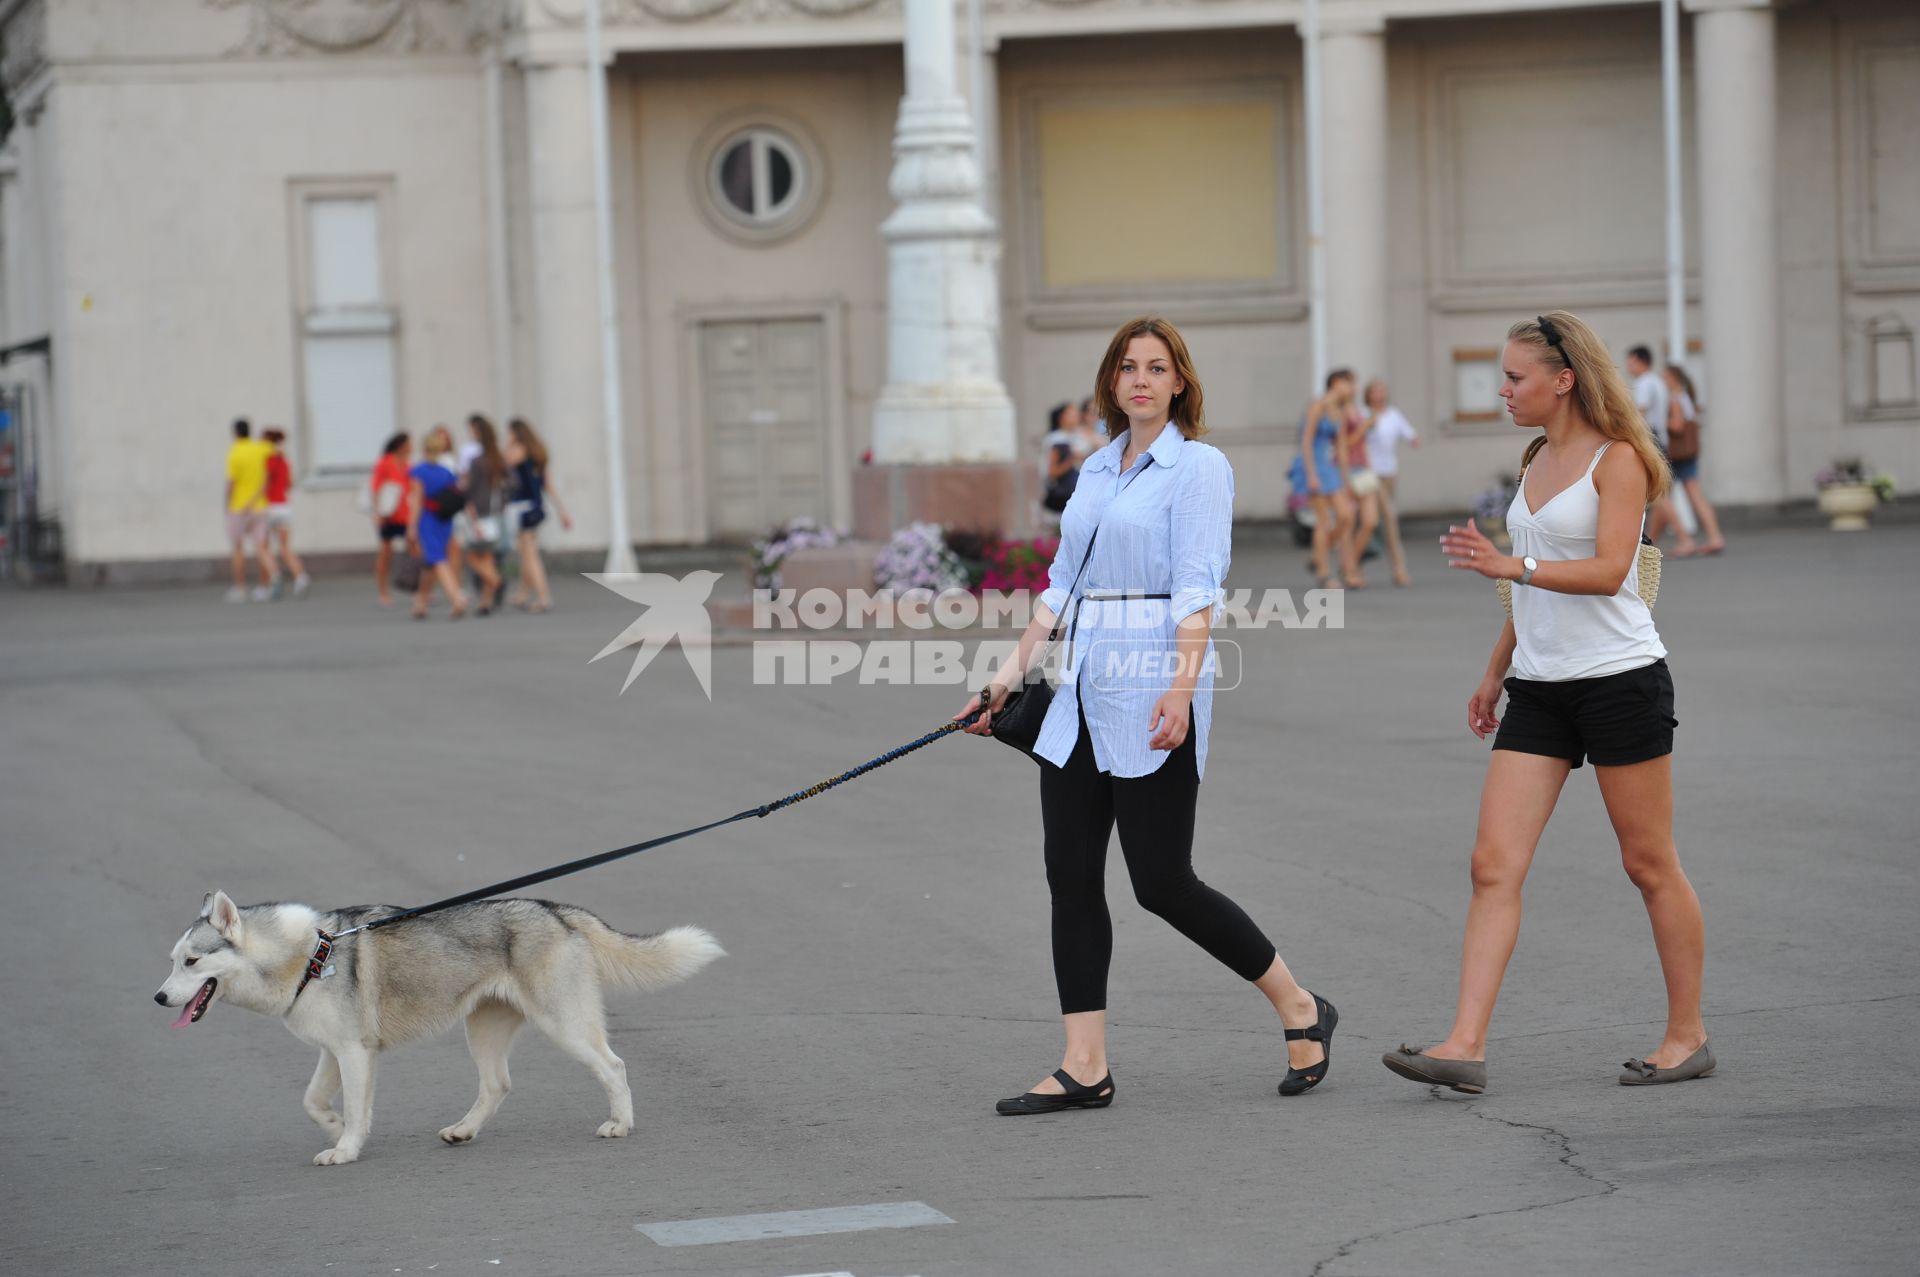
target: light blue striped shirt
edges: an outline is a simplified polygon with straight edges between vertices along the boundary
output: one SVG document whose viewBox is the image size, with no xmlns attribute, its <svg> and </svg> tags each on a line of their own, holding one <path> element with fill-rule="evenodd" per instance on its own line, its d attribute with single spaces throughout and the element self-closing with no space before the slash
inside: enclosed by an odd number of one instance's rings
<svg viewBox="0 0 1920 1277">
<path fill-rule="evenodd" d="M 1150 748 L 1152 707 L 1171 686 L 1176 622 L 1203 609 L 1218 608 L 1230 559 L 1233 498 L 1233 472 L 1225 455 L 1211 445 L 1187 439 L 1171 422 L 1125 474 L 1118 471 L 1128 433 L 1089 457 L 1061 519 L 1061 540 L 1041 602 L 1056 615 L 1063 615 L 1072 587 L 1079 613 L 1061 682 L 1040 732 L 1035 753 L 1063 767 L 1078 741 L 1078 714 L 1084 708 L 1097 768 L 1116 777 L 1140 777 L 1158 771 L 1169 752 Z M 1211 640 L 1191 706 L 1190 730 L 1195 739 L 1197 770 L 1204 776 L 1216 657 Z M 1171 600 L 1100 600 L 1102 592 L 1169 593 Z M 1077 587 L 1073 583 L 1097 525 L 1098 534 Z"/>
</svg>

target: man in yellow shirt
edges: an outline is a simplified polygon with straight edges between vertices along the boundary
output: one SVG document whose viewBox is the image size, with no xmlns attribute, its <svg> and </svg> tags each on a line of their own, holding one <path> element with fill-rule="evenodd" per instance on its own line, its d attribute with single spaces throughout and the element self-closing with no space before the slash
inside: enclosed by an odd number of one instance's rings
<svg viewBox="0 0 1920 1277">
<path fill-rule="evenodd" d="M 250 424 L 245 418 L 233 422 L 234 441 L 227 456 L 226 520 L 231 549 L 232 585 L 226 596 L 228 602 L 244 602 L 248 597 L 246 586 L 246 559 L 252 554 L 260 565 L 261 583 L 252 596 L 256 602 L 271 599 L 274 569 L 266 547 L 267 513 L 267 468 L 272 446 L 252 439 Z"/>
</svg>

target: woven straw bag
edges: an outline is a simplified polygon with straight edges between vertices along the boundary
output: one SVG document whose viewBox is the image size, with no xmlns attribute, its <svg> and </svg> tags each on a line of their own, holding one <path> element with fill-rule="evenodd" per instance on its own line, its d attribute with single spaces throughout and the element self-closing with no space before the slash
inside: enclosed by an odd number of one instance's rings
<svg viewBox="0 0 1920 1277">
<path fill-rule="evenodd" d="M 1660 590 L 1663 555 L 1656 545 L 1643 540 L 1638 547 L 1637 562 L 1637 592 L 1651 611 L 1655 604 Z M 1513 615 L 1512 597 L 1513 581 L 1502 579 L 1495 583 L 1508 618 Z"/>
</svg>

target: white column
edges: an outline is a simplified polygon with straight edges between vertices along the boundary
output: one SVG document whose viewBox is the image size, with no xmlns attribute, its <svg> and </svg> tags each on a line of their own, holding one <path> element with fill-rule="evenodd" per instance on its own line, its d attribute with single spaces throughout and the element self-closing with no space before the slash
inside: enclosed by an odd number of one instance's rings
<svg viewBox="0 0 1920 1277">
<path fill-rule="evenodd" d="M 1384 25 L 1376 22 L 1365 28 L 1343 23 L 1323 29 L 1321 40 L 1325 182 L 1328 358 L 1332 367 L 1353 367 L 1363 379 L 1385 370 L 1388 341 L 1388 99 Z"/>
<path fill-rule="evenodd" d="M 1695 5 L 1694 29 L 1704 340 L 1707 374 L 1703 407 L 1711 432 L 1702 453 L 1706 487 L 1716 501 L 1771 502 L 1785 497 L 1783 424 L 1780 408 L 1780 296 L 1777 242 L 1775 16 L 1764 0 L 1707 1 L 1715 6 Z"/>
<path fill-rule="evenodd" d="M 881 464 L 1009 461 L 1016 455 L 1013 410 L 1000 376 L 998 354 L 999 296 L 997 274 L 1000 246 L 997 228 L 980 205 L 980 179 L 972 121 L 955 85 L 956 46 L 952 0 L 906 0 L 906 88 L 897 122 L 890 190 L 899 205 L 881 227 L 889 259 L 887 380 L 875 407 L 873 459 Z"/>
<path fill-rule="evenodd" d="M 532 266 L 532 302 L 539 381 L 539 410 L 533 421 L 552 447 L 554 479 L 576 521 L 575 534 L 565 540 L 574 545 L 610 545 L 599 338 L 592 151 L 590 141 L 588 72 L 583 64 L 533 66 L 526 71 Z"/>
</svg>

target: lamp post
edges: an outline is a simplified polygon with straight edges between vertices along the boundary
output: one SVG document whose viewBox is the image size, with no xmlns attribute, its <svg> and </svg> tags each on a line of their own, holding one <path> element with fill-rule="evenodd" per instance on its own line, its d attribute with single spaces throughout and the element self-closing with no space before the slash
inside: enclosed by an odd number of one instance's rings
<svg viewBox="0 0 1920 1277">
<path fill-rule="evenodd" d="M 633 573 L 636 569 L 628 521 L 618 334 L 618 309 L 613 257 L 606 73 L 601 34 L 601 0 L 586 0 L 586 41 L 601 342 L 602 394 L 609 491 L 609 541 L 604 569 L 605 573 Z"/>
</svg>

